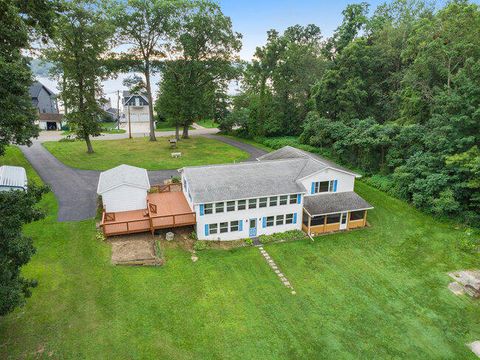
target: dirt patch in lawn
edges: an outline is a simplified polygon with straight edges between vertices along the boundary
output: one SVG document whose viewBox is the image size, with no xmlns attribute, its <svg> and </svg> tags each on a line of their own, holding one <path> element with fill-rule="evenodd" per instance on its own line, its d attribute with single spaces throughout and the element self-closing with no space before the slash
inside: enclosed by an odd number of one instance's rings
<svg viewBox="0 0 480 360">
<path fill-rule="evenodd" d="M 161 244 L 163 248 L 178 248 L 182 249 L 186 251 L 192 252 L 195 241 L 192 236 L 193 230 L 194 232 L 193 226 L 187 226 L 185 227 L 180 227 L 173 229 L 164 229 L 156 230 L 155 233 Z M 166 233 L 173 232 L 174 234 L 174 239 L 170 241 L 166 241 Z"/>
<path fill-rule="evenodd" d="M 118 265 L 162 265 L 162 260 L 157 258 L 155 250 L 155 238 L 150 234 L 129 234 L 131 235 L 118 236 L 108 239 L 108 241 L 112 247 L 112 253 L 111 260 L 113 264 Z"/>
</svg>

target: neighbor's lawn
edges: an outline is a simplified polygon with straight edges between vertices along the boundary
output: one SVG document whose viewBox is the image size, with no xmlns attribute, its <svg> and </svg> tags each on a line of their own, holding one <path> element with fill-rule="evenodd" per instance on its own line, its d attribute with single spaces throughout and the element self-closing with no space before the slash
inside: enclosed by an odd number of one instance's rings
<svg viewBox="0 0 480 360">
<path fill-rule="evenodd" d="M 369 216 L 372 228 L 347 233 L 318 237 L 315 242 L 308 241 L 268 245 L 267 249 L 295 288 L 297 295 L 291 295 L 266 264 L 256 248 L 246 248 L 229 251 L 214 250 L 199 252 L 199 261 L 192 263 L 189 253 L 172 249 L 166 251 L 167 264 L 162 267 L 115 267 L 110 264 L 110 247 L 94 238 L 94 220 L 58 224 L 55 220 L 56 204 L 52 193 L 43 200 L 50 213 L 48 219 L 26 226 L 26 232 L 35 239 L 37 253 L 24 270 L 25 277 L 38 279 L 39 284 L 25 306 L 0 320 L 0 358 L 83 358 L 87 359 L 110 358 L 204 359 L 221 358 L 256 359 L 304 358 L 357 359 L 415 359 L 475 358 L 464 344 L 480 337 L 479 304 L 464 296 L 456 297 L 447 290 L 448 278 L 445 272 L 456 269 L 478 267 L 478 257 L 464 253 L 456 246 L 464 233 L 418 212 L 405 204 L 359 182 L 357 191 L 376 207 Z"/>
<path fill-rule="evenodd" d="M 175 169 L 185 166 L 225 163 L 244 160 L 250 157 L 247 153 L 234 147 L 217 140 L 197 137 L 179 141 L 176 149 L 171 149 L 167 138 L 160 138 L 155 142 L 151 142 L 146 138 L 139 138 L 116 140 L 105 140 L 93 141 L 94 154 L 86 154 L 86 146 L 83 141 L 67 142 L 47 142 L 43 145 L 61 161 L 69 166 L 82 169 L 99 170 L 106 170 L 121 164 L 125 164 L 142 167 L 150 170 Z M 178 158 L 171 158 L 171 152 L 181 152 L 182 156 Z"/>
<path fill-rule="evenodd" d="M 107 134 L 119 134 L 127 132 L 125 131 L 127 130 L 117 128 L 117 123 L 115 122 L 102 122 L 104 123 L 100 123 L 100 125 L 102 129 L 102 133 Z M 73 131 L 67 130 L 62 132 L 62 135 L 69 135 L 73 134 Z"/>
<path fill-rule="evenodd" d="M 217 128 L 218 126 L 218 124 L 213 121 L 215 120 L 211 119 L 204 119 L 202 120 L 196 121 L 197 124 L 203 127 L 208 128 Z"/>
<path fill-rule="evenodd" d="M 175 131 L 176 129 L 176 127 L 169 124 L 165 122 L 157 122 L 156 125 L 156 131 L 161 131 L 159 132 L 166 131 Z M 191 126 L 189 126 L 189 130 L 193 130 L 195 129 Z M 179 132 L 180 130 L 180 134 L 181 134 L 183 130 L 180 126 Z"/>
</svg>

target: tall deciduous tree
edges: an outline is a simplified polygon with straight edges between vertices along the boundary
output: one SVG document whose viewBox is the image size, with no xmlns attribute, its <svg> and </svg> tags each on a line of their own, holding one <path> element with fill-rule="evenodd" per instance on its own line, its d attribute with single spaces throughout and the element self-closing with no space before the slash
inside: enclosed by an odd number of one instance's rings
<svg viewBox="0 0 480 360">
<path fill-rule="evenodd" d="M 32 2 L 5 0 L 0 0 L 1 11 L 0 16 L 0 156 L 4 153 L 5 146 L 11 143 L 30 145 L 32 137 L 38 136 L 38 128 L 34 123 L 37 116 L 31 104 L 31 98 L 28 91 L 32 80 L 32 75 L 28 65 L 28 61 L 22 54 L 22 50 L 29 49 L 32 36 L 44 34 L 49 31 L 54 10 L 49 0 L 41 0 Z"/>
<path fill-rule="evenodd" d="M 112 3 L 112 15 L 116 24 L 120 41 L 130 47 L 120 56 L 125 63 L 130 65 L 128 69 L 141 72 L 145 79 L 145 87 L 149 103 L 150 131 L 150 141 L 156 141 L 155 133 L 151 76 L 158 68 L 158 64 L 165 56 L 166 49 L 173 33 L 177 30 L 178 24 L 178 15 L 180 11 L 184 6 L 183 1 L 169 0 L 153 0 L 149 1 L 141 0 L 129 0 L 125 2 L 118 2 L 114 0 Z"/>
<path fill-rule="evenodd" d="M 40 200 L 43 194 L 47 191 L 46 187 L 29 186 L 28 192 L 18 191 L 8 191 L 0 192 L 0 294 L 0 316 L 12 311 L 15 307 L 23 305 L 26 297 L 31 295 L 30 289 L 36 285 L 36 281 L 23 278 L 20 273 L 21 267 L 27 263 L 35 252 L 33 245 L 32 239 L 23 235 L 22 230 L 23 225 L 42 218 L 44 214 L 36 205 Z"/>
<path fill-rule="evenodd" d="M 217 4 L 209 1 L 190 2 L 186 8 L 179 27 L 173 38 L 170 57 L 163 65 L 164 71 L 159 91 L 158 108 L 162 115 L 183 127 L 182 137 L 187 139 L 189 126 L 196 120 L 204 116 L 212 113 L 212 99 L 218 96 L 218 92 L 226 92 L 226 83 L 238 75 L 238 69 L 234 64 L 238 62 L 237 53 L 241 47 L 241 35 L 233 31 L 230 18 L 224 15 Z"/>
<path fill-rule="evenodd" d="M 109 51 L 114 30 L 113 26 L 101 9 L 100 4 L 93 1 L 72 0 L 62 4 L 62 12 L 55 22 L 55 31 L 52 46 L 45 50 L 45 56 L 56 65 L 56 70 L 62 73 L 62 98 L 69 111 L 65 116 L 78 138 L 85 140 L 88 154 L 94 152 L 90 137 L 100 135 L 101 128 L 98 121 L 103 112 L 98 103 L 97 99 L 101 93 L 101 81 L 107 77 L 108 71 L 103 59 Z"/>
</svg>

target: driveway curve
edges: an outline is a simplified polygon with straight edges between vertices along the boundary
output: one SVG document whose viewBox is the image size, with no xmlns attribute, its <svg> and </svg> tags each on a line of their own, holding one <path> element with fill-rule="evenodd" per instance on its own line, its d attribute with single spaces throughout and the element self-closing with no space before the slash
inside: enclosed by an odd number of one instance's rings
<svg viewBox="0 0 480 360">
<path fill-rule="evenodd" d="M 23 146 L 19 147 L 27 159 L 32 165 L 44 182 L 50 186 L 57 199 L 59 207 L 57 220 L 61 222 L 66 221 L 78 221 L 95 217 L 96 211 L 97 196 L 96 192 L 100 171 L 75 169 L 67 166 L 61 162 L 40 144 L 47 139 L 41 139 L 34 142 L 30 147 Z M 251 157 L 246 161 L 253 161 L 258 157 L 266 153 L 266 152 L 251 145 L 228 138 L 217 135 L 206 134 L 200 135 L 227 143 L 249 153 Z M 159 183 L 174 176 L 178 175 L 178 170 L 168 170 L 148 171 L 150 181 L 152 184 Z"/>
</svg>

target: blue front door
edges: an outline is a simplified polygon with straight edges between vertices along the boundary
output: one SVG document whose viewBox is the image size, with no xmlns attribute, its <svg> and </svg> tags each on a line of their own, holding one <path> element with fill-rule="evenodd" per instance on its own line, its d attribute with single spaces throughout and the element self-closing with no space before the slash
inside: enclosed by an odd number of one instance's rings
<svg viewBox="0 0 480 360">
<path fill-rule="evenodd" d="M 255 219 L 250 219 L 249 222 L 249 236 L 251 237 L 255 237 L 257 233 L 257 226 L 256 228 L 257 220 Z"/>
</svg>

